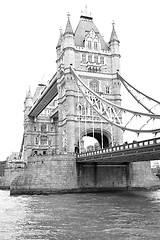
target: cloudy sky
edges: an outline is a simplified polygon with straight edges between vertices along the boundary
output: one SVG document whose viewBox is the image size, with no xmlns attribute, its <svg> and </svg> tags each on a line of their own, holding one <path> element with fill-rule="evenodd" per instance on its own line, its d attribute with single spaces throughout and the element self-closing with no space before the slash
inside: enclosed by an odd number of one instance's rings
<svg viewBox="0 0 160 240">
<path fill-rule="evenodd" d="M 3 160 L 14 151 L 19 151 L 23 134 L 23 106 L 26 93 L 30 85 L 33 94 L 38 83 L 45 83 L 52 77 L 56 70 L 56 46 L 58 39 L 60 26 L 64 31 L 67 20 L 67 13 L 70 12 L 72 26 L 74 31 L 78 23 L 80 15 L 86 4 L 91 12 L 94 22 L 100 31 L 104 36 L 105 40 L 109 42 L 112 26 L 112 22 L 114 19 L 117 34 L 120 41 L 121 53 L 121 74 L 133 85 L 147 94 L 160 101 L 159 87 L 160 77 L 159 70 L 160 60 L 160 27 L 159 0 L 111 0 L 113 1 L 103 0 L 94 1 L 92 0 L 84 0 L 78 1 L 72 0 L 62 1 L 46 0 L 0 0 L 0 113 L 0 160 Z"/>
</svg>

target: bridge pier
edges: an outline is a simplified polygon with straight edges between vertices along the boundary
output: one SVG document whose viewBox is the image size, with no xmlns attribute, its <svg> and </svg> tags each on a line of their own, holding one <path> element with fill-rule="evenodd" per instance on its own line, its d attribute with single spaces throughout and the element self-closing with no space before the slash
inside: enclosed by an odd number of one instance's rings
<svg viewBox="0 0 160 240">
<path fill-rule="evenodd" d="M 100 164 L 96 163 L 90 164 L 78 164 L 77 166 L 78 184 L 79 188 L 87 191 L 87 189 L 93 190 L 97 189 L 98 191 L 101 189 L 105 190 L 106 189 L 110 189 L 114 190 L 125 188 L 123 189 L 142 188 L 149 188 L 160 187 L 160 182 L 158 178 L 159 177 L 154 176 L 151 170 L 150 163 L 151 162 L 145 162 L 118 164 Z"/>
<path fill-rule="evenodd" d="M 121 164 L 117 165 L 112 164 L 108 165 L 95 163 L 91 164 L 78 164 L 77 168 L 78 180 L 78 185 L 80 189 L 105 189 L 124 188 L 128 187 L 129 183 L 129 167 L 125 165 Z"/>
<path fill-rule="evenodd" d="M 129 163 L 126 171 L 126 175 L 128 175 L 128 188 L 149 188 L 160 187 L 160 183 L 159 178 L 152 173 L 150 163 L 149 161 L 145 161 L 141 162 L 137 162 Z"/>
</svg>

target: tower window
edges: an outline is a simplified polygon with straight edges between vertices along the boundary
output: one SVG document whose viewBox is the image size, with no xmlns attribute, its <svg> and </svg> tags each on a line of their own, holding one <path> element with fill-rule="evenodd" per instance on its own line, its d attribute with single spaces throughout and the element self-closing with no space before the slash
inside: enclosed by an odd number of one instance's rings
<svg viewBox="0 0 160 240">
<path fill-rule="evenodd" d="M 94 50 L 97 50 L 98 46 L 97 42 L 94 42 Z"/>
<path fill-rule="evenodd" d="M 94 62 L 97 63 L 98 63 L 98 55 L 94 55 Z"/>
<path fill-rule="evenodd" d="M 86 63 L 86 54 L 82 54 L 82 63 Z"/>
<path fill-rule="evenodd" d="M 110 94 L 111 92 L 111 88 L 108 86 L 106 86 L 106 94 Z"/>
<path fill-rule="evenodd" d="M 102 55 L 100 58 L 100 63 L 103 64 L 104 64 L 104 57 Z"/>
<path fill-rule="evenodd" d="M 88 62 L 92 62 L 92 54 L 89 54 L 88 57 Z"/>
<path fill-rule="evenodd" d="M 40 144 L 39 143 L 39 140 L 37 136 L 35 140 L 36 145 Z"/>
<path fill-rule="evenodd" d="M 47 143 L 47 136 L 41 136 L 41 140 L 40 138 L 41 142 L 41 145 L 46 145 Z"/>
<path fill-rule="evenodd" d="M 99 82 L 94 80 L 90 82 L 89 86 L 93 91 L 98 92 L 99 92 Z"/>
<path fill-rule="evenodd" d="M 91 43 L 91 41 L 88 41 L 88 49 L 91 49 L 92 48 Z"/>
<path fill-rule="evenodd" d="M 46 132 L 47 130 L 47 125 L 46 124 L 42 124 L 41 127 L 41 132 Z"/>
</svg>

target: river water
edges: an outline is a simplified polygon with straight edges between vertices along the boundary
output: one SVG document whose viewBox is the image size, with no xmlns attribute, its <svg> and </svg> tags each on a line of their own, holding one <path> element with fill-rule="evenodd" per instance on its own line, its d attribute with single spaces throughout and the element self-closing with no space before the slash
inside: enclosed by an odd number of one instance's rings
<svg viewBox="0 0 160 240">
<path fill-rule="evenodd" d="M 36 239 L 41 240 L 58 240 L 79 240 L 83 239 L 88 240 L 98 239 L 117 240 L 143 240 L 141 239 L 150 240 L 160 240 L 160 190 L 147 192 L 143 191 L 108 193 L 92 193 L 55 195 L 41 196 L 43 195 L 23 196 L 10 196 L 8 191 L 0 191 L 0 240 L 23 240 L 27 239 L 32 240 Z"/>
</svg>

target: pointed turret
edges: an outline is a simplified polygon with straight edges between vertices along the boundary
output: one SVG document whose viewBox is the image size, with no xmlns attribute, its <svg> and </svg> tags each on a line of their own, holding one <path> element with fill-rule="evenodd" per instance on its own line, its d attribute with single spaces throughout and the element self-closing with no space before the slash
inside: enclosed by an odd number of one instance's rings
<svg viewBox="0 0 160 240">
<path fill-rule="evenodd" d="M 118 39 L 115 29 L 115 24 L 113 20 L 112 27 L 112 31 L 109 43 L 109 47 L 111 52 L 112 62 L 112 72 L 115 73 L 116 73 L 118 69 L 120 72 L 120 56 L 119 45 L 120 41 Z"/>
<path fill-rule="evenodd" d="M 68 14 L 67 13 L 68 19 L 66 27 L 64 35 L 65 34 L 74 34 L 73 31 L 72 26 L 70 20 L 70 14 L 69 13 Z"/>
<path fill-rule="evenodd" d="M 116 41 L 119 43 L 119 42 L 115 29 L 115 23 L 114 20 L 112 24 L 113 28 L 112 26 L 112 31 L 109 43 Z"/>
<path fill-rule="evenodd" d="M 63 46 L 63 37 L 62 28 L 60 28 L 60 33 L 58 41 L 56 48 L 57 55 L 57 59 L 58 59 L 61 53 Z"/>
<path fill-rule="evenodd" d="M 56 48 L 56 49 L 60 47 L 61 47 L 62 39 L 62 34 L 63 36 L 62 29 L 60 26 L 60 34 Z"/>
<path fill-rule="evenodd" d="M 71 25 L 70 18 L 70 14 L 68 13 L 67 15 L 68 19 L 65 31 L 63 35 L 63 47 L 64 55 L 63 60 L 64 68 L 66 68 L 70 66 L 70 64 L 73 64 L 74 67 L 75 59 L 75 51 L 74 53 L 75 47 L 75 39 L 73 30 Z"/>
<path fill-rule="evenodd" d="M 24 103 L 24 114 L 26 117 L 28 113 L 33 104 L 33 98 L 31 93 L 30 86 L 29 89 L 26 94 L 26 97 Z"/>
<path fill-rule="evenodd" d="M 27 93 L 26 94 L 25 102 L 24 102 L 26 106 L 32 106 L 32 98 L 33 100 L 32 96 L 30 86 L 29 89 Z"/>
</svg>

